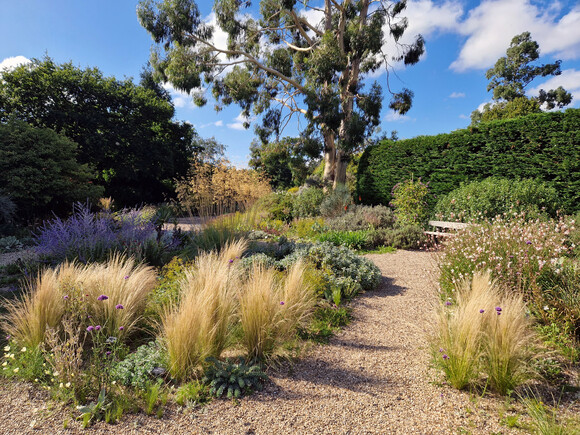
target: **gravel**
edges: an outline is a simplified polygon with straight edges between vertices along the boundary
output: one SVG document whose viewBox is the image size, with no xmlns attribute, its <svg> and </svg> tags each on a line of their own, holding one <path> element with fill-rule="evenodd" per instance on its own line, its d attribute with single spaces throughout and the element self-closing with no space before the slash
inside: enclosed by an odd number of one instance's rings
<svg viewBox="0 0 580 435">
<path fill-rule="evenodd" d="M 430 368 L 426 337 L 429 331 L 437 298 L 435 291 L 436 269 L 430 252 L 398 251 L 390 254 L 368 255 L 382 270 L 383 280 L 378 289 L 361 295 L 353 303 L 353 322 L 333 338 L 328 345 L 314 346 L 295 364 L 286 364 L 269 372 L 270 380 L 264 390 L 240 401 L 216 400 L 201 409 L 191 410 L 169 405 L 161 419 L 140 415 L 126 415 L 119 424 L 112 426 L 99 422 L 85 432 L 92 433 L 146 434 L 151 433 L 178 434 L 446 434 L 463 430 L 472 434 L 517 433 L 499 423 L 503 399 L 460 392 L 444 385 L 441 375 Z M 0 397 L 0 434 L 38 433 L 81 433 L 80 422 L 71 420 L 68 429 L 63 429 L 63 421 L 71 419 L 71 410 L 47 400 L 46 394 L 22 382 L 5 382 Z"/>
</svg>

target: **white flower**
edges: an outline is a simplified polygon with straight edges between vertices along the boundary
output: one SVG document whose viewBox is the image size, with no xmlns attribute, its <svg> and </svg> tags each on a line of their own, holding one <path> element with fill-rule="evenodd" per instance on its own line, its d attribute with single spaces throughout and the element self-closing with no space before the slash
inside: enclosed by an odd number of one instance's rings
<svg viewBox="0 0 580 435">
<path fill-rule="evenodd" d="M 544 311 L 548 311 L 549 310 L 549 306 L 547 305 L 546 305 L 543 307 Z"/>
</svg>

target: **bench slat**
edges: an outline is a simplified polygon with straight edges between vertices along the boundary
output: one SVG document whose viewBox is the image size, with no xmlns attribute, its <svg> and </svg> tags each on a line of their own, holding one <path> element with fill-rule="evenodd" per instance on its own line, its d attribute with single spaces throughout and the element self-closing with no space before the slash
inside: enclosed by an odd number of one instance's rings
<svg viewBox="0 0 580 435">
<path fill-rule="evenodd" d="M 448 233 L 432 231 L 424 231 L 424 234 L 428 235 L 439 236 L 448 237 L 446 236 L 452 237 L 457 235 L 454 233 Z"/>
<path fill-rule="evenodd" d="M 469 224 L 458 222 L 435 221 L 434 221 L 429 221 L 429 225 L 440 228 L 459 229 L 463 229 L 469 226 Z"/>
</svg>

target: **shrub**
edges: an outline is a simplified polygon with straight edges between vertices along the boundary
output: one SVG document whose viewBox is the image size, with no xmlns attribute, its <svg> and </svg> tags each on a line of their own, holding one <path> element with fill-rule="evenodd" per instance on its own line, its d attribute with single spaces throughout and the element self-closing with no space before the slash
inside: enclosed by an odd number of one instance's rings
<svg viewBox="0 0 580 435">
<path fill-rule="evenodd" d="M 236 306 L 235 290 L 239 284 L 239 268 L 235 257 L 241 257 L 247 242 L 239 241 L 227 244 L 220 254 L 215 252 L 205 253 L 196 258 L 193 269 L 186 271 L 181 290 L 180 303 L 169 306 L 162 316 L 161 334 L 168 353 L 169 369 L 173 377 L 182 380 L 194 376 L 208 356 L 219 357 L 226 346 L 230 337 L 232 323 Z"/>
<path fill-rule="evenodd" d="M 262 371 L 259 365 L 247 365 L 243 359 L 233 360 L 229 359 L 224 362 L 218 360 L 214 358 L 208 358 L 209 365 L 205 372 L 202 382 L 209 384 L 211 394 L 217 397 L 222 397 L 225 393 L 227 398 L 239 398 L 255 389 L 261 390 L 263 382 L 268 379 L 267 375 Z"/>
<path fill-rule="evenodd" d="M 314 217 L 320 215 L 320 206 L 324 198 L 323 190 L 315 187 L 308 187 L 300 190 L 297 195 L 293 197 L 293 205 L 292 214 L 294 218 Z"/>
<path fill-rule="evenodd" d="M 431 349 L 435 364 L 442 369 L 451 385 L 460 390 L 475 383 L 479 378 L 480 370 L 487 375 L 490 386 L 501 394 L 506 394 L 530 378 L 531 374 L 532 349 L 534 339 L 521 295 L 505 295 L 491 280 L 489 273 L 476 273 L 471 280 L 464 281 L 457 289 L 455 304 L 447 300 L 439 310 L 438 321 Z"/>
<path fill-rule="evenodd" d="M 299 238 L 313 238 L 324 232 L 326 228 L 325 227 L 324 220 L 321 218 L 306 218 L 304 219 L 294 220 L 291 225 L 290 229 L 288 230 L 288 234 L 295 236 Z"/>
<path fill-rule="evenodd" d="M 348 212 L 340 216 L 327 220 L 326 224 L 331 230 L 340 231 L 352 231 L 373 229 L 386 228 L 392 228 L 395 220 L 393 213 L 390 208 L 380 205 L 374 206 L 364 206 L 358 205 L 349 209 Z"/>
<path fill-rule="evenodd" d="M 16 237 L 12 236 L 8 236 L 6 237 L 0 237 L 0 253 L 4 253 L 8 252 L 17 251 L 21 250 L 23 247 L 23 245 Z"/>
<path fill-rule="evenodd" d="M 176 403 L 181 406 L 196 405 L 200 405 L 206 403 L 210 400 L 210 394 L 208 386 L 198 381 L 195 380 L 184 384 L 179 387 L 176 392 L 175 399 Z"/>
<path fill-rule="evenodd" d="M 16 206 L 14 202 L 7 195 L 3 194 L 0 189 L 0 229 L 5 226 L 11 223 L 14 218 L 16 214 Z"/>
<path fill-rule="evenodd" d="M 397 249 L 418 249 L 427 239 L 421 227 L 416 225 L 406 225 L 406 226 L 387 229 L 377 229 L 370 230 L 367 234 L 367 238 L 369 247 L 391 246 Z"/>
<path fill-rule="evenodd" d="M 557 262 L 559 258 L 567 252 L 565 244 L 569 223 L 564 220 L 543 222 L 539 221 L 526 221 L 523 217 L 518 215 L 509 220 L 500 217 L 462 231 L 446 242 L 445 249 L 439 265 L 441 271 L 440 280 L 441 290 L 448 295 L 452 295 L 455 284 L 463 279 L 468 279 L 476 271 L 490 270 L 493 279 L 497 280 L 498 285 L 512 291 L 520 290 L 530 295 L 540 273 L 552 263 Z"/>
<path fill-rule="evenodd" d="M 280 191 L 271 194 L 264 198 L 264 205 L 267 210 L 269 215 L 268 218 L 272 220 L 279 220 L 283 222 L 290 222 L 293 218 L 293 203 L 294 195 L 288 192 Z"/>
<path fill-rule="evenodd" d="M 368 247 L 368 231 L 328 231 L 321 234 L 317 238 L 319 242 L 329 242 L 337 246 L 344 246 L 351 249 L 360 250 Z"/>
<path fill-rule="evenodd" d="M 442 220 L 457 220 L 465 222 L 481 222 L 485 219 L 509 213 L 524 213 L 529 218 L 536 218 L 543 214 L 555 217 L 558 203 L 556 190 L 545 183 L 533 179 L 511 180 L 503 178 L 491 177 L 484 180 L 464 184 L 438 200 L 434 213 Z"/>
<path fill-rule="evenodd" d="M 412 179 L 396 184 L 392 190 L 392 200 L 389 204 L 393 207 L 397 224 L 401 226 L 410 225 L 424 225 L 427 221 L 429 213 L 428 209 L 427 198 L 429 192 L 428 185 L 421 182 L 421 179 L 414 181 Z"/>
<path fill-rule="evenodd" d="M 329 192 L 320 205 L 320 211 L 322 216 L 329 218 L 334 218 L 346 212 L 348 208 L 348 206 L 352 204 L 352 199 L 351 194 L 347 186 L 343 184 L 340 184 L 333 190 Z"/>
<path fill-rule="evenodd" d="M 65 220 L 58 218 L 45 222 L 36 236 L 36 250 L 38 254 L 47 258 L 52 262 L 57 264 L 65 260 L 72 261 L 77 259 L 81 262 L 102 261 L 107 259 L 114 253 L 119 253 L 158 265 L 162 263 L 164 254 L 174 250 L 181 242 L 169 236 L 158 239 L 155 224 L 143 216 L 142 210 L 126 210 L 116 215 L 109 213 L 92 213 L 87 205 L 76 203 L 72 217 Z"/>
<path fill-rule="evenodd" d="M 81 265 L 66 262 L 55 269 L 46 269 L 34 280 L 30 282 L 22 300 L 6 304 L 8 313 L 4 321 L 4 328 L 18 344 L 34 348 L 43 342 L 47 327 L 62 331 L 62 320 L 65 314 L 81 329 L 98 326 L 102 331 L 110 336 L 122 338 L 130 334 L 143 314 L 147 295 L 155 284 L 156 278 L 152 268 L 142 265 L 136 265 L 134 261 L 116 256 L 104 264 Z"/>
<path fill-rule="evenodd" d="M 580 128 L 580 109 L 569 109 L 564 112 L 554 112 L 535 114 L 511 120 L 489 122 L 450 133 L 396 141 L 384 141 L 366 148 L 360 160 L 357 177 L 357 193 L 365 204 L 385 204 L 389 202 L 391 190 L 396 183 L 413 175 L 429 182 L 430 190 L 434 196 L 428 200 L 431 207 L 435 205 L 436 197 L 440 197 L 459 187 L 461 182 L 482 180 L 491 176 L 498 176 L 510 179 L 533 178 L 544 181 L 555 188 L 559 195 L 560 206 L 569 214 L 580 210 L 580 150 L 578 146 L 577 133 Z"/>
<path fill-rule="evenodd" d="M 10 121 L 6 124 L 0 124 L 0 185 L 16 205 L 20 219 L 30 219 L 46 216 L 48 209 L 61 214 L 65 212 L 74 201 L 84 201 L 88 198 L 95 199 L 103 194 L 104 189 L 91 183 L 94 177 L 89 167 L 77 162 L 77 145 L 67 138 L 48 128 L 36 128 L 20 121 Z"/>
<path fill-rule="evenodd" d="M 155 368 L 159 368 L 166 367 L 166 357 L 159 343 L 155 342 L 151 342 L 147 344 L 138 347 L 136 351 L 130 354 L 123 360 L 112 367 L 112 378 L 118 381 L 123 385 L 145 390 L 148 384 L 150 384 L 154 377 L 152 373 Z"/>
</svg>

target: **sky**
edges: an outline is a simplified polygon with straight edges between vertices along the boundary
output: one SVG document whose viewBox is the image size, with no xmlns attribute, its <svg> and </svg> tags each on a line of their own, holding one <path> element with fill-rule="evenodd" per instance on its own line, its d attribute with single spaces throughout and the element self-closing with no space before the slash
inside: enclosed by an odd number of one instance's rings
<svg viewBox="0 0 580 435">
<path fill-rule="evenodd" d="M 389 85 L 394 92 L 405 87 L 411 89 L 415 96 L 412 109 L 402 117 L 389 111 L 386 94 L 380 128 L 384 134 L 396 130 L 400 139 L 448 132 L 468 126 L 470 113 L 490 100 L 485 73 L 506 50 L 513 36 L 528 30 L 540 46 L 540 63 L 550 63 L 561 59 L 562 74 L 556 77 L 538 78 L 527 87 L 528 95 L 537 95 L 539 89 L 552 89 L 561 85 L 573 94 L 572 107 L 580 107 L 580 2 L 572 0 L 551 1 L 509 0 L 409 0 L 405 15 L 410 23 L 404 37 L 408 42 L 417 34 L 422 34 L 426 42 L 426 52 L 419 63 L 407 68 L 397 66 L 389 75 Z M 136 14 L 137 0 L 0 0 L 0 70 L 34 58 L 40 59 L 46 55 L 59 63 L 71 62 L 80 68 L 97 67 L 106 75 L 122 79 L 131 77 L 138 81 L 140 72 L 148 60 L 152 43 L 151 37 L 139 24 Z M 252 127 L 244 129 L 239 107 L 233 105 L 215 113 L 211 99 L 205 107 L 196 107 L 190 97 L 167 86 L 173 98 L 177 120 L 191 122 L 201 137 L 214 137 L 227 147 L 226 155 L 237 167 L 245 167 L 249 158 L 249 146 L 255 135 Z M 215 22 L 210 1 L 197 1 L 206 22 Z M 296 136 L 298 125 L 291 123 L 281 135 Z M 383 72 L 369 80 L 378 80 L 385 90 L 387 74 Z M 223 34 L 216 32 L 216 40 L 223 39 Z"/>
</svg>

